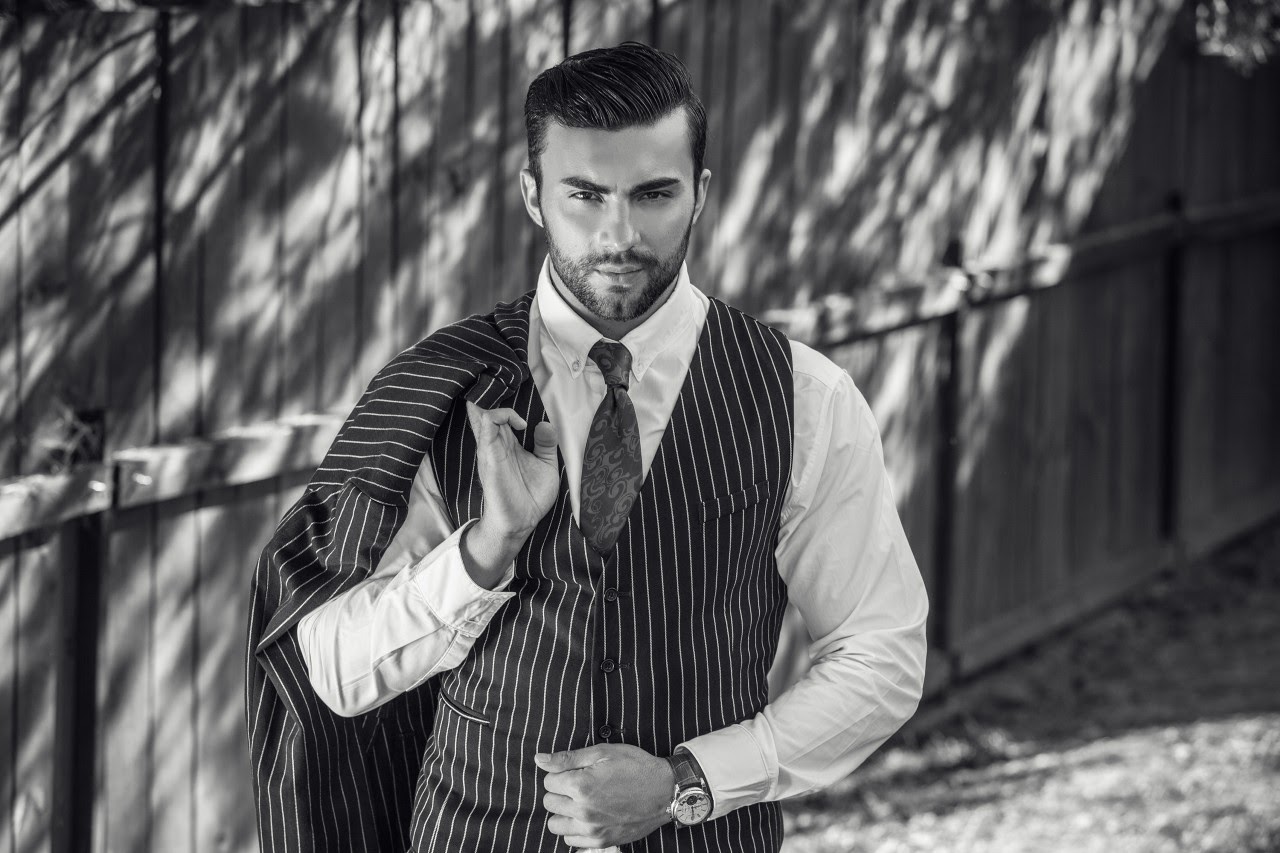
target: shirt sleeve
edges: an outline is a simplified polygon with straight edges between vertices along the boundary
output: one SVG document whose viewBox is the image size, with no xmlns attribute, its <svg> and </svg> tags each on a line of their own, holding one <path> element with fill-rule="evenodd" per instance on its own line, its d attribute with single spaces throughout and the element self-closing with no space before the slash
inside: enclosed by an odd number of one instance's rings
<svg viewBox="0 0 1280 853">
<path fill-rule="evenodd" d="M 418 686 L 433 675 L 460 665 L 495 612 L 515 593 L 505 591 L 515 572 L 511 565 L 497 587 L 490 591 L 474 583 L 462 560 L 460 542 L 471 521 L 454 531 L 436 485 L 430 457 L 424 460 L 412 486 L 405 519 L 372 575 L 363 582 L 319 606 L 298 622 L 297 637 L 314 691 L 334 712 L 347 717 L 365 713 Z"/>
<path fill-rule="evenodd" d="M 795 457 L 776 550 L 778 569 L 809 632 L 811 668 L 792 686 L 752 718 L 682 744 L 699 760 L 715 801 L 713 819 L 747 804 L 796 796 L 830 785 L 852 772 L 916 711 L 923 687 L 928 604 L 924 585 L 897 513 L 874 416 L 847 373 L 811 349 L 795 343 Z"/>
</svg>

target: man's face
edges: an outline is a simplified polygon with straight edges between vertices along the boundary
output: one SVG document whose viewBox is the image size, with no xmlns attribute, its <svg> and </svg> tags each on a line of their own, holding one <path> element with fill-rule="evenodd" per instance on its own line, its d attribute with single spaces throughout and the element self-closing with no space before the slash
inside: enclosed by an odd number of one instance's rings
<svg viewBox="0 0 1280 853">
<path fill-rule="evenodd" d="M 548 128 L 545 149 L 541 155 L 542 183 L 540 190 L 527 169 L 522 175 L 522 188 L 528 213 L 545 230 L 553 269 L 569 292 L 583 308 L 604 321 L 627 322 L 646 315 L 674 280 L 686 255 L 691 228 L 701 212 L 710 171 L 704 170 L 695 194 L 688 127 L 683 110 L 677 110 L 653 124 L 614 131 L 567 128 L 553 122 Z"/>
</svg>

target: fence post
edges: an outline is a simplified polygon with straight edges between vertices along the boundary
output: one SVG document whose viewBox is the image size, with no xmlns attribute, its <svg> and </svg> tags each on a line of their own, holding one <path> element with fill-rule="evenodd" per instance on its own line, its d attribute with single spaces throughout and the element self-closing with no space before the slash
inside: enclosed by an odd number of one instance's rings
<svg viewBox="0 0 1280 853">
<path fill-rule="evenodd" d="M 948 664 L 947 680 L 953 680 L 956 669 L 956 652 L 954 640 L 953 556 L 956 477 L 958 440 L 959 322 L 962 307 L 942 317 L 938 346 L 938 407 L 940 424 L 937 451 L 937 498 L 933 544 L 934 578 L 935 584 L 933 605 L 935 642 Z"/>
<path fill-rule="evenodd" d="M 56 692 L 52 840 L 52 853 L 88 853 L 91 849 L 96 760 L 96 698 L 99 614 L 101 595 L 101 578 L 106 557 L 108 512 L 95 512 L 69 521 L 61 528 L 62 579 L 58 671 Z M 86 428 L 70 459 L 74 463 L 103 461 L 104 449 L 105 412 L 98 410 L 76 414 Z"/>
</svg>

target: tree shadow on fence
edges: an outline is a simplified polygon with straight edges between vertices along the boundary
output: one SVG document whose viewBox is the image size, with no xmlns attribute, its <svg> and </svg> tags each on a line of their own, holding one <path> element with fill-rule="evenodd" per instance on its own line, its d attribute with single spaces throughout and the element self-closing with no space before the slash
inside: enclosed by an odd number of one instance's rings
<svg viewBox="0 0 1280 853">
<path fill-rule="evenodd" d="M 1114 169 L 1175 14 L 1172 3 L 901 3 L 818 0 L 795 4 L 748 4 L 737 18 L 695 2 L 577 4 L 567 26 L 558 1 L 491 4 L 348 2 L 0 21 L 0 363 L 16 392 L 0 396 L 0 477 L 62 469 L 77 452 L 80 420 L 105 415 L 107 451 L 216 434 L 230 428 L 313 411 L 345 413 L 375 369 L 433 328 L 531 288 L 542 243 L 520 204 L 516 179 L 524 158 L 522 96 L 534 73 L 560 58 L 566 31 L 575 49 L 653 32 L 682 51 L 713 115 L 709 156 L 715 194 L 689 260 L 698 284 L 805 337 L 833 314 L 858 314 L 868 290 L 926 291 L 950 242 L 971 266 L 1000 265 L 1035 247 L 1161 209 L 1173 174 L 1154 137 L 1124 159 L 1128 200 L 1111 200 L 1102 179 Z M 1102 496 L 1129 480 L 1150 486 L 1151 454 L 1132 452 L 1162 399 L 1144 383 L 1161 343 L 1143 324 L 1160 301 L 1142 284 L 1097 304 L 1069 294 L 992 309 L 963 326 L 960 484 L 969 513 L 957 520 L 963 562 L 996 567 L 986 585 L 965 588 L 956 618 L 976 624 L 1070 578 L 1070 565 L 1134 545 L 1157 524 L 1140 488 L 1124 491 L 1122 522 L 1110 522 Z M 251 843 L 241 711 L 243 610 L 252 563 L 300 484 L 295 479 L 198 495 L 114 516 L 100 651 L 100 836 L 123 850 Z M 830 352 L 857 380 L 878 416 L 907 531 L 932 587 L 937 503 L 941 331 L 932 325 Z M 1095 425 L 1119 405 L 1133 430 L 1111 449 Z M 1137 459 L 1138 475 L 1097 475 L 1118 457 Z M 1097 349 L 1080 332 L 1102 323 L 1104 340 L 1140 343 Z M 14 688 L 39 695 L 41 677 L 22 667 Z M 16 637 L 39 615 L 32 609 L 7 622 Z M 1040 575 L 1007 571 L 1035 563 Z"/>
</svg>

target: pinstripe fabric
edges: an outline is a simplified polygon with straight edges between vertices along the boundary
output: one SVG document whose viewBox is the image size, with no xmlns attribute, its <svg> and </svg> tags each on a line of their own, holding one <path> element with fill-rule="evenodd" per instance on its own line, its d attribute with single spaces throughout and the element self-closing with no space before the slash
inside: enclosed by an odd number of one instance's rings
<svg viewBox="0 0 1280 853">
<path fill-rule="evenodd" d="M 437 686 L 432 682 L 360 717 L 348 720 L 333 714 L 313 692 L 291 626 L 314 607 L 370 575 L 404 518 L 411 483 L 452 403 L 461 395 L 485 407 L 506 405 L 522 383 L 531 385 L 523 353 L 526 340 L 512 341 L 512 315 L 526 318 L 533 291 L 514 303 L 499 305 L 489 317 L 474 316 L 437 332 L 395 358 L 379 372 L 349 416 L 301 498 L 287 513 L 259 558 L 252 581 L 246 663 L 246 712 L 260 842 L 264 853 L 369 853 L 406 850 L 412 797 L 435 715 Z"/>
<path fill-rule="evenodd" d="M 597 555 L 574 521 L 563 471 L 559 499 L 521 551 L 510 590 L 517 594 L 496 613 L 463 664 L 439 677 L 441 701 L 416 794 L 411 842 L 413 851 L 564 851 L 545 827 L 540 774 L 531 762 L 534 753 L 580 748 L 597 742 L 629 743 L 663 756 L 682 741 L 750 717 L 767 702 L 767 672 L 773 658 L 787 594 L 773 560 L 782 502 L 791 471 L 793 418 L 790 349 L 784 337 L 714 299 L 666 432 L 626 524 L 610 554 Z M 751 853 L 780 850 L 783 823 L 776 802 L 747 807 L 692 830 L 668 826 L 628 848 L 633 851 L 717 851 Z M 460 406 L 450 413 L 431 449 L 439 488 L 457 525 L 479 515 L 481 507 L 473 441 Z M 532 380 L 525 380 L 511 403 L 531 427 L 517 435 L 532 450 L 533 427 L 546 416 Z M 527 315 L 512 315 L 518 341 L 527 341 Z"/>
</svg>

